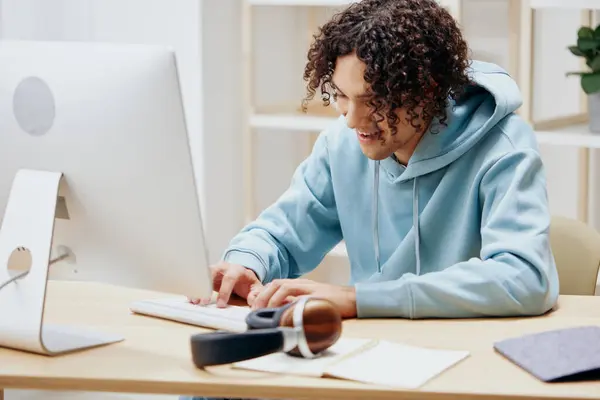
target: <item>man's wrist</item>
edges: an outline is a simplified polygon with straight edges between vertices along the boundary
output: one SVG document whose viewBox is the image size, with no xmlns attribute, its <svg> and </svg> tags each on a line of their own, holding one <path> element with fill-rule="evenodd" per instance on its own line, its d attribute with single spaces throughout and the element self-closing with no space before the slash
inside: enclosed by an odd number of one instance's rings
<svg viewBox="0 0 600 400">
<path fill-rule="evenodd" d="M 346 305 L 342 311 L 342 318 L 356 318 L 357 314 L 356 294 L 356 290 L 354 286 L 343 286 L 344 299 L 345 298 L 344 302 Z"/>
</svg>

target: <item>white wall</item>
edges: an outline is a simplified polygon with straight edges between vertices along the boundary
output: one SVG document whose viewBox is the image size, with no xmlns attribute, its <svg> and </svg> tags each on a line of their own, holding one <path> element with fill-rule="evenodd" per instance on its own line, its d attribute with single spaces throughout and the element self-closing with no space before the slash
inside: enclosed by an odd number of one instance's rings
<svg viewBox="0 0 600 400">
<path fill-rule="evenodd" d="M 242 57 L 241 52 L 241 30 L 240 26 L 241 14 L 239 3 L 235 1 L 223 1 L 205 0 L 201 1 L 202 7 L 201 32 L 202 52 L 203 144 L 204 196 L 206 207 L 205 219 L 207 228 L 207 238 L 212 262 L 217 261 L 231 238 L 243 225 L 243 174 L 241 137 L 242 120 L 238 117 L 242 110 L 240 90 L 241 86 Z M 173 0 L 165 0 L 165 4 L 172 4 Z"/>
</svg>

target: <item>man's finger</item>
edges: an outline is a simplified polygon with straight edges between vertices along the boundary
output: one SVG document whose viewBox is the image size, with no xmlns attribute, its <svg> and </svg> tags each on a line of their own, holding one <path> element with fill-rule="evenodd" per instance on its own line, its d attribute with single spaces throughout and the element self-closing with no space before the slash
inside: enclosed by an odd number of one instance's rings
<svg viewBox="0 0 600 400">
<path fill-rule="evenodd" d="M 223 276 L 219 290 L 217 298 L 217 307 L 223 307 L 227 306 L 236 283 L 239 280 L 240 274 L 238 270 L 230 268 Z"/>
<path fill-rule="evenodd" d="M 250 291 L 247 296 L 247 302 L 249 306 L 252 306 L 254 302 L 255 302 L 257 297 L 265 287 L 261 284 L 256 284 L 251 287 Z"/>
<path fill-rule="evenodd" d="M 251 291 L 248 295 L 246 301 L 247 299 L 247 303 L 249 306 L 253 306 L 259 293 L 258 291 Z"/>
<path fill-rule="evenodd" d="M 271 297 L 268 303 L 267 302 L 267 307 L 279 307 L 283 305 L 287 304 L 286 299 L 291 296 L 297 297 L 298 296 L 309 294 L 310 290 L 306 285 L 291 283 L 287 283 L 279 287 L 279 288 Z"/>
<path fill-rule="evenodd" d="M 214 266 L 211 266 L 210 270 L 211 274 L 211 278 L 213 291 L 219 291 L 223 274 L 226 269 L 226 265 L 222 263 Z M 211 295 L 203 298 L 199 299 L 200 300 L 194 304 L 209 305 L 212 300 L 212 293 Z"/>
<path fill-rule="evenodd" d="M 210 268 L 211 274 L 211 279 L 213 283 L 213 290 L 218 291 L 220 286 L 221 280 L 223 276 L 226 272 L 227 270 L 227 265 L 223 263 L 220 263 Z"/>
<path fill-rule="evenodd" d="M 256 298 L 252 307 L 254 309 L 258 309 L 266 307 L 272 295 L 277 291 L 280 286 L 282 282 L 280 281 L 274 281 L 267 284 L 261 291 Z"/>
</svg>

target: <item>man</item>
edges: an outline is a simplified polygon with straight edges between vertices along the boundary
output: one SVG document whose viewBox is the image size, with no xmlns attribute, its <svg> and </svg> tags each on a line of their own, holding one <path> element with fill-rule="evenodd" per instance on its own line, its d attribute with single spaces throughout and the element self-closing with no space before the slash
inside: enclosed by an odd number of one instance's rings
<svg viewBox="0 0 600 400">
<path fill-rule="evenodd" d="M 233 292 L 245 298 L 253 308 L 280 306 L 302 295 L 314 295 L 333 301 L 344 318 L 455 318 L 489 316 L 522 316 L 543 314 L 554 305 L 558 294 L 558 276 L 549 243 L 549 214 L 544 170 L 533 131 L 515 112 L 521 104 L 519 89 L 509 75 L 497 66 L 468 60 L 468 47 L 451 15 L 433 0 L 362 0 L 339 13 L 322 27 L 310 49 L 304 76 L 308 83 L 308 99 L 321 90 L 326 101 L 333 99 L 342 116 L 319 136 L 311 155 L 299 166 L 287 191 L 255 220 L 234 237 L 221 262 L 212 267 L 215 290 L 219 291 L 218 304 L 225 304 Z M 345 240 L 351 267 L 351 283 L 345 287 L 297 279 L 314 269 L 339 241 Z"/>
</svg>

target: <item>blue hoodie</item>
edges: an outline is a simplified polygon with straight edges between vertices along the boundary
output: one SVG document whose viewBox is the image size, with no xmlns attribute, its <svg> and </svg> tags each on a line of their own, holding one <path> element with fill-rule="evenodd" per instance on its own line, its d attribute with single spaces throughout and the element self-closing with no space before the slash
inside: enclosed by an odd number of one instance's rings
<svg viewBox="0 0 600 400">
<path fill-rule="evenodd" d="M 264 283 L 275 279 L 299 277 L 313 270 L 337 243 L 345 241 L 351 268 L 351 285 L 355 285 L 358 317 L 451 318 L 489 316 L 539 315 L 549 310 L 557 300 L 559 285 L 557 272 L 549 241 L 550 217 L 547 198 L 545 174 L 533 131 L 515 112 L 522 103 L 518 87 L 506 72 L 492 64 L 473 61 L 470 72 L 474 84 L 460 102 L 449 106 L 446 128 L 436 122 L 421 140 L 405 168 L 391 157 L 380 161 L 370 160 L 362 153 L 354 130 L 347 127 L 343 116 L 321 133 L 310 156 L 298 167 L 286 192 L 233 239 L 224 254 L 225 261 L 251 268 Z"/>
</svg>

